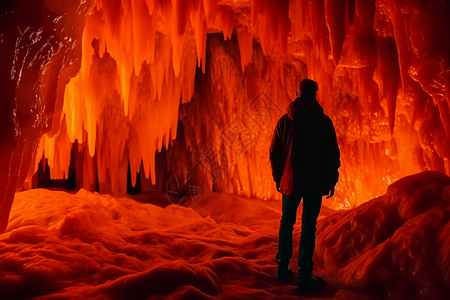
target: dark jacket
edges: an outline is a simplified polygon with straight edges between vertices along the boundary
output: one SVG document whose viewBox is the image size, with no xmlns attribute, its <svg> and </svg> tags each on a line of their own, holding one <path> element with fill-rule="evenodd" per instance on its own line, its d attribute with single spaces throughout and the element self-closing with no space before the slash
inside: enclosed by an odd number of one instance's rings
<svg viewBox="0 0 450 300">
<path fill-rule="evenodd" d="M 340 166 L 340 153 L 333 124 L 330 118 L 324 114 L 322 108 L 315 98 L 309 99 L 300 96 L 290 104 L 286 113 L 279 120 L 274 132 L 270 149 L 270 159 L 274 181 L 280 186 L 280 192 L 285 195 L 328 195 L 328 187 L 333 187 L 337 183 L 339 174 L 337 170 Z"/>
</svg>

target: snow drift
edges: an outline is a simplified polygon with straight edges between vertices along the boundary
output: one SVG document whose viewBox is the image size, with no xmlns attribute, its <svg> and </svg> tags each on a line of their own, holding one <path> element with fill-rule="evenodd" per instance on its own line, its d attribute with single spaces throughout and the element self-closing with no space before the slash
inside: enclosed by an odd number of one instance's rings
<svg viewBox="0 0 450 300">
<path fill-rule="evenodd" d="M 191 208 L 170 204 L 165 193 L 154 193 L 140 196 L 136 199 L 108 196 L 81 190 L 75 193 L 37 189 L 17 193 L 7 231 L 0 236 L 0 287 L 3 299 L 284 299 L 300 299 L 295 287 L 278 282 L 274 279 L 278 229 L 281 203 L 208 192 Z M 449 292 L 450 252 L 450 178 L 438 172 L 426 172 L 404 178 L 391 185 L 385 195 L 351 210 L 335 212 L 323 206 L 319 222 L 314 272 L 324 277 L 328 288 L 312 297 L 316 299 L 370 299 L 380 297 L 390 299 L 444 299 Z M 294 229 L 294 252 L 298 249 L 300 223 Z M 290 266 L 295 267 L 295 257 Z"/>
</svg>

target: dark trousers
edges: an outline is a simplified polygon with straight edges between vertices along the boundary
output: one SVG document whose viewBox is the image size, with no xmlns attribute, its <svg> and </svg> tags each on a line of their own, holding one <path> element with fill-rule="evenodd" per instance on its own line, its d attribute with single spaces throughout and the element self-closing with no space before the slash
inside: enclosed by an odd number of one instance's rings
<svg viewBox="0 0 450 300">
<path fill-rule="evenodd" d="M 322 200 L 322 195 L 316 196 L 303 196 L 303 207 L 302 220 L 300 243 L 298 254 L 298 265 L 305 274 L 312 272 L 313 264 L 312 258 L 313 256 L 315 245 L 315 238 L 317 219 L 321 208 Z M 293 227 L 296 221 L 297 210 L 301 200 L 302 196 L 289 196 L 283 195 L 282 200 L 282 215 L 280 223 L 278 251 L 276 258 L 279 265 L 288 267 L 292 254 L 292 235 Z"/>
</svg>

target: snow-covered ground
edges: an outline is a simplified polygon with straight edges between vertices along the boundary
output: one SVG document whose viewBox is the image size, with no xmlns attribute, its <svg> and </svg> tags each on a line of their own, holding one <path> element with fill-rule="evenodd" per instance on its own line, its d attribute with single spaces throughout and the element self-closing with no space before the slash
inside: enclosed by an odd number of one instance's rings
<svg viewBox="0 0 450 300">
<path fill-rule="evenodd" d="M 366 203 L 350 211 L 335 212 L 323 207 L 318 226 L 314 273 L 323 277 L 328 284 L 323 291 L 308 297 L 299 295 L 294 286 L 277 282 L 274 277 L 278 227 L 281 208 L 281 202 L 244 198 L 216 193 L 205 193 L 191 208 L 170 204 L 165 193 L 151 193 L 133 198 L 102 195 L 81 190 L 75 193 L 37 189 L 17 193 L 6 233 L 0 235 L 0 285 L 1 299 L 185 299 L 297 299 L 301 298 L 326 299 L 445 299 L 450 292 L 450 178 L 435 172 L 427 172 L 403 179 L 391 185 L 386 195 Z M 294 254 L 298 248 L 300 222 L 294 230 Z M 295 254 L 290 266 L 296 265 Z"/>
</svg>

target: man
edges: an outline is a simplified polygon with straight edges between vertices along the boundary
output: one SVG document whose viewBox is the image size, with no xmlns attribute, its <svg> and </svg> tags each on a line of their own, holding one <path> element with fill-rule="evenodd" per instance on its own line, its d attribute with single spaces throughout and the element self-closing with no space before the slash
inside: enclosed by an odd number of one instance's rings
<svg viewBox="0 0 450 300">
<path fill-rule="evenodd" d="M 276 277 L 280 281 L 286 281 L 291 273 L 289 263 L 292 253 L 292 233 L 296 218 L 297 209 L 302 198 L 303 202 L 302 224 L 298 260 L 299 275 L 296 287 L 303 292 L 320 286 L 318 279 L 312 274 L 313 264 L 312 260 L 315 244 L 316 223 L 321 207 L 323 194 L 333 197 L 339 174 L 337 170 L 340 165 L 340 154 L 333 124 L 330 118 L 324 114 L 322 108 L 315 98 L 318 88 L 316 81 L 305 79 L 298 84 L 296 96 L 298 97 L 288 106 L 287 113 L 280 118 L 274 132 L 270 149 L 270 156 L 273 178 L 276 183 L 277 189 L 282 195 L 282 214 L 279 231 L 279 243 L 276 258 L 278 264 Z"/>
</svg>

